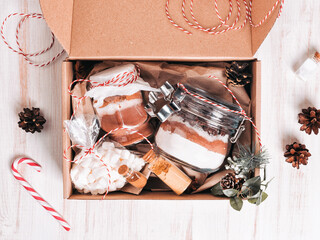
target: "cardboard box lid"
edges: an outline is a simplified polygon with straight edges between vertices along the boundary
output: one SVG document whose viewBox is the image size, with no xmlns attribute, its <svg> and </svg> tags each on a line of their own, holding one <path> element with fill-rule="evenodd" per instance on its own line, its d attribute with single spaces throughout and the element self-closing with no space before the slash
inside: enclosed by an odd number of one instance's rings
<svg viewBox="0 0 320 240">
<path fill-rule="evenodd" d="M 165 1 L 137 0 L 133 1 L 121 0 L 105 0 L 101 1 L 91 0 L 40 0 L 42 10 L 47 23 L 68 54 L 71 59 L 108 59 L 157 60 L 210 60 L 234 58 L 252 58 L 272 27 L 278 14 L 279 6 L 262 26 L 253 29 L 248 22 L 243 29 L 232 31 L 218 35 L 211 35 L 191 28 L 184 20 L 181 13 L 181 1 L 170 0 L 169 10 L 173 19 L 179 24 L 192 32 L 192 35 L 188 35 L 174 27 L 168 20 L 165 11 Z M 217 17 L 214 12 L 213 0 L 203 0 L 195 1 L 194 12 L 200 23 L 218 24 Z M 276 0 L 254 0 L 252 8 L 252 18 L 255 23 L 259 22 L 273 6 Z M 226 16 L 229 9 L 228 0 L 218 0 L 219 7 L 222 16 Z M 245 5 L 241 0 L 241 23 L 245 17 Z M 234 0 L 233 9 L 235 15 L 236 4 Z M 188 0 L 186 8 L 188 8 L 190 0 Z"/>
</svg>

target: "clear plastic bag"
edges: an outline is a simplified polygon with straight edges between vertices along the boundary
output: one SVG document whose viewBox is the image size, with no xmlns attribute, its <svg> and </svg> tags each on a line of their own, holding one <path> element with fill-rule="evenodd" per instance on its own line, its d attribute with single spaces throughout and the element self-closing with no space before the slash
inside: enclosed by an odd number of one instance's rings
<svg viewBox="0 0 320 240">
<path fill-rule="evenodd" d="M 70 120 L 68 120 L 64 121 L 65 128 L 69 135 L 70 139 L 74 145 L 80 145 L 86 148 L 88 148 L 92 147 L 97 140 L 99 133 L 100 129 L 100 125 L 99 120 L 95 115 L 91 115 L 89 116 L 85 114 L 81 114 L 80 116 L 74 117 Z"/>
<path fill-rule="evenodd" d="M 122 188 L 127 183 L 126 178 L 118 173 L 118 167 L 123 164 L 124 164 L 136 171 L 140 171 L 145 164 L 142 158 L 141 158 L 127 150 L 119 144 L 110 141 L 104 138 L 96 144 L 100 129 L 100 125 L 97 117 L 96 116 L 76 114 L 78 115 L 65 122 L 65 126 L 72 142 L 79 150 L 74 158 L 73 164 L 70 173 L 71 179 L 75 188 L 82 193 L 101 194 L 118 190 Z"/>
</svg>

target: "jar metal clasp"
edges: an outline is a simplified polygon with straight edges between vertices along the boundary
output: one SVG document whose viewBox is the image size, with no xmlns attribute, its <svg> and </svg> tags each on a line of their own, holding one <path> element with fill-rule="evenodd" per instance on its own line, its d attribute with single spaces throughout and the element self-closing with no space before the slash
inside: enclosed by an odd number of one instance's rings
<svg viewBox="0 0 320 240">
<path fill-rule="evenodd" d="M 231 143 L 236 143 L 244 130 L 245 130 L 245 126 L 244 123 L 246 119 L 244 117 L 243 119 L 236 131 L 234 135 L 234 136 L 231 137 L 230 140 Z"/>
</svg>

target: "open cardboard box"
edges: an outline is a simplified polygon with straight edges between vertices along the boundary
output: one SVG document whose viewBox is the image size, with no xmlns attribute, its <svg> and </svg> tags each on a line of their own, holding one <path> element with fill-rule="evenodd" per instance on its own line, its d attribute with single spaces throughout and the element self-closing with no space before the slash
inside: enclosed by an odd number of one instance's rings
<svg viewBox="0 0 320 240">
<path fill-rule="evenodd" d="M 68 59 L 63 63 L 62 88 L 62 121 L 70 119 L 71 113 L 71 99 L 67 89 L 73 78 L 72 60 L 120 60 L 202 62 L 215 61 L 252 60 L 253 81 L 251 87 L 251 108 L 252 116 L 258 128 L 260 128 L 261 96 L 260 91 L 261 87 L 260 80 L 261 71 L 260 64 L 253 56 L 271 29 L 277 17 L 278 8 L 261 27 L 253 28 L 247 23 L 243 29 L 213 36 L 200 31 L 193 31 L 193 35 L 187 35 L 173 26 L 168 20 L 165 14 L 165 1 L 158 1 L 142 0 L 130 1 L 120 0 L 116 1 L 110 0 L 101 1 L 87 0 L 40 0 L 42 10 L 48 25 L 69 55 Z M 106 199 L 181 199 L 196 200 L 205 199 L 209 200 L 222 199 L 213 196 L 209 193 L 201 193 L 178 196 L 171 192 L 151 192 L 143 191 L 139 196 L 118 192 L 110 193 Z M 71 180 L 69 174 L 71 164 L 63 160 L 64 198 L 73 199 L 101 199 L 101 196 L 78 194 L 73 193 Z M 252 16 L 253 22 L 259 22 L 273 6 L 276 0 L 254 0 L 252 8 Z M 194 12 L 201 22 L 209 22 L 213 24 L 217 24 L 216 16 L 207 8 L 213 4 L 210 0 L 205 0 L 194 7 Z M 177 23 L 184 27 L 188 27 L 181 16 L 181 1 L 171 1 L 169 11 Z M 222 16 L 226 16 L 228 9 L 228 1 L 219 1 L 219 7 Z M 72 144 L 67 134 L 63 132 L 63 150 Z M 240 22 L 245 19 L 245 8 L 242 2 Z M 255 132 L 252 132 L 252 139 L 256 140 Z M 72 157 L 71 149 L 67 154 Z"/>
</svg>

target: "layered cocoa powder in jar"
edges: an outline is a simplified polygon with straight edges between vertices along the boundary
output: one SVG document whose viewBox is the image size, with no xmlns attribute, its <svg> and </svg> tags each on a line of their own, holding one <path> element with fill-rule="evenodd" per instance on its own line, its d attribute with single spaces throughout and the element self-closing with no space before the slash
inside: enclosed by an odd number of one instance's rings
<svg viewBox="0 0 320 240">
<path fill-rule="evenodd" d="M 126 128 L 115 131 L 111 136 L 113 140 L 118 142 L 125 146 L 138 142 L 143 140 L 143 136 L 148 137 L 154 132 L 149 124 L 148 116 L 144 108 L 144 106 L 141 92 L 137 92 L 133 94 L 128 96 L 114 96 L 105 98 L 102 105 L 98 105 L 97 101 L 94 101 L 94 105 L 96 112 L 100 119 L 101 127 L 104 131 L 108 132 L 115 129 L 120 128 Z"/>
<path fill-rule="evenodd" d="M 213 172 L 219 170 L 228 154 L 231 145 L 230 140 L 237 132 L 244 118 L 238 114 L 226 110 L 231 110 L 240 111 L 237 105 L 227 103 L 217 98 L 212 97 L 207 92 L 186 85 L 187 90 L 191 93 L 209 101 L 207 102 L 188 94 L 182 89 L 179 86 L 174 94 L 173 101 L 179 104 L 181 110 L 174 113 L 165 121 L 161 124 L 159 129 L 156 134 L 155 141 L 162 154 L 171 160 L 201 172 Z M 214 105 L 222 106 L 223 108 Z"/>
<path fill-rule="evenodd" d="M 110 135 L 111 139 L 125 146 L 139 142 L 153 134 L 153 130 L 149 123 L 149 118 L 144 108 L 144 104 L 141 91 L 150 91 L 152 88 L 140 78 L 137 72 L 136 66 L 132 64 L 125 64 L 107 69 L 90 76 L 91 89 L 85 94 L 93 99 L 93 106 L 100 120 L 101 128 L 107 132 L 113 131 Z"/>
</svg>

